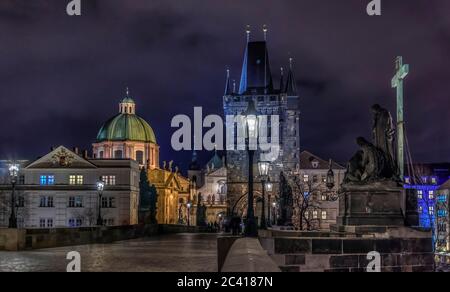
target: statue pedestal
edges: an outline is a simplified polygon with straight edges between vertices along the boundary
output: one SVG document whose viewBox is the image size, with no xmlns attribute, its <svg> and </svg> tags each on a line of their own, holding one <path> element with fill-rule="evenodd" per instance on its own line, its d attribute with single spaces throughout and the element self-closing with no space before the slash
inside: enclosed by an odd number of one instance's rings
<svg viewBox="0 0 450 292">
<path fill-rule="evenodd" d="M 337 226 L 405 226 L 404 212 L 405 208 L 405 193 L 403 188 L 399 187 L 396 183 L 390 182 L 378 182 L 366 185 L 349 184 L 342 187 L 343 195 L 340 200 L 339 205 L 339 215 L 337 221 Z"/>
</svg>

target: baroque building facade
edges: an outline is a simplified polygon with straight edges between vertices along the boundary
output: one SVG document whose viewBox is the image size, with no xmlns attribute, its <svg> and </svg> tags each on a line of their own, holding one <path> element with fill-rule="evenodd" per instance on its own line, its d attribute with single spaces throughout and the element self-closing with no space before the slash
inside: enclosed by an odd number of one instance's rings
<svg viewBox="0 0 450 292">
<path fill-rule="evenodd" d="M 270 116 L 274 115 L 279 117 L 279 127 L 278 131 L 279 145 L 279 155 L 270 161 L 271 165 L 269 176 L 274 185 L 274 192 L 277 192 L 280 173 L 294 171 L 299 168 L 300 148 L 300 115 L 299 96 L 297 91 L 293 68 L 293 62 L 291 58 L 286 79 L 282 68 L 278 88 L 274 85 L 269 58 L 267 41 L 247 41 L 238 90 L 228 74 L 223 102 L 224 116 L 231 116 L 245 115 L 250 103 L 254 103 L 259 114 Z M 242 202 L 246 196 L 249 165 L 247 151 L 237 150 L 228 150 L 226 154 L 228 176 L 227 185 L 227 195 L 232 209 L 239 205 L 246 205 Z M 267 133 L 269 137 L 273 136 L 277 133 L 270 122 L 268 122 Z M 257 151 L 253 165 L 255 174 L 259 173 L 256 168 L 260 152 Z M 261 185 L 255 182 L 255 196 L 261 196 Z M 235 123 L 228 120 L 226 124 L 227 130 L 235 127 Z"/>
<path fill-rule="evenodd" d="M 18 224 L 20 228 L 43 228 L 88 227 L 97 225 L 98 212 L 100 203 L 102 221 L 105 226 L 128 225 L 138 224 L 139 184 L 139 164 L 132 160 L 102 159 L 91 159 L 79 153 L 60 146 L 36 161 L 22 162 L 15 194 Z M 3 175 L 3 182 L 0 186 L 0 226 L 7 227 L 9 218 L 11 202 L 10 195 L 12 191 L 7 172 L 7 165 L 5 164 Z M 101 178 L 106 184 L 100 201 L 96 185 Z"/>
<path fill-rule="evenodd" d="M 200 166 L 197 160 L 197 154 L 194 152 L 189 168 L 188 173 L 189 180 L 191 181 L 194 191 L 192 197 L 192 208 L 190 216 L 191 222 L 197 222 L 197 210 L 199 205 L 206 207 L 206 214 L 205 223 L 216 223 L 220 224 L 225 218 L 227 214 L 228 199 L 227 198 L 227 169 L 225 161 L 225 157 L 221 157 L 216 151 L 214 155 L 204 167 Z"/>
</svg>

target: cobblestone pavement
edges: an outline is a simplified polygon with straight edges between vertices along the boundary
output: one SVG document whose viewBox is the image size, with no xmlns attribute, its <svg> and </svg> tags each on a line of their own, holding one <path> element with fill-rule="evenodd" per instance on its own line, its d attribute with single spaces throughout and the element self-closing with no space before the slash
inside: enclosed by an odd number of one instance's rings
<svg viewBox="0 0 450 292">
<path fill-rule="evenodd" d="M 65 272 L 69 262 L 66 258 L 67 252 L 74 251 L 81 253 L 81 264 L 82 272 L 200 272 L 212 272 L 217 271 L 216 240 L 217 236 L 212 234 L 176 234 L 119 242 L 111 244 L 99 244 L 17 252 L 0 252 L 0 272 L 10 271 L 15 272 Z"/>
</svg>

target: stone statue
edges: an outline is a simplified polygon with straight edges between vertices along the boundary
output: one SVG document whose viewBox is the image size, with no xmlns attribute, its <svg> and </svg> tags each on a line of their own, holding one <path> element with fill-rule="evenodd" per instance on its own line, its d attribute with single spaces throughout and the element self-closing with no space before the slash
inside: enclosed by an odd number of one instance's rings
<svg viewBox="0 0 450 292">
<path fill-rule="evenodd" d="M 348 164 L 344 180 L 344 184 L 353 183 L 365 183 L 389 180 L 399 182 L 398 169 L 394 153 L 394 141 L 395 129 L 391 114 L 385 109 L 378 105 L 371 107 L 374 114 L 372 131 L 373 139 L 373 144 L 362 137 L 357 138 L 357 143 L 361 149 L 351 158 Z"/>
<path fill-rule="evenodd" d="M 395 128 L 392 117 L 389 111 L 377 104 L 372 107 L 373 115 L 374 113 L 373 122 L 373 144 L 385 153 L 387 162 L 392 170 L 396 170 L 397 167 L 394 150 Z"/>
<path fill-rule="evenodd" d="M 377 181 L 382 179 L 389 178 L 385 175 L 389 167 L 386 161 L 385 154 L 381 150 L 371 143 L 362 137 L 357 138 L 357 143 L 361 148 L 353 157 L 348 164 L 346 174 L 344 179 L 344 183 L 357 182 L 364 182 L 364 183 Z"/>
</svg>

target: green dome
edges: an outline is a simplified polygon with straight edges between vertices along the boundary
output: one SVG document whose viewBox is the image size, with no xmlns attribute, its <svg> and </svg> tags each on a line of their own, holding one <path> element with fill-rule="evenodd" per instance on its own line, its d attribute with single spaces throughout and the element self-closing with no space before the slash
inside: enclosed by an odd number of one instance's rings
<svg viewBox="0 0 450 292">
<path fill-rule="evenodd" d="M 139 142 L 152 143 L 156 144 L 156 138 L 154 132 L 150 126 L 145 120 L 134 114 L 130 114 L 120 113 L 106 122 L 101 128 L 97 136 L 97 142 L 110 141 L 134 141 Z"/>
</svg>

